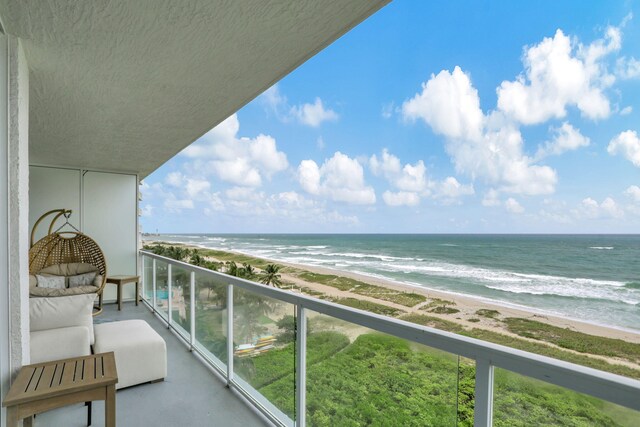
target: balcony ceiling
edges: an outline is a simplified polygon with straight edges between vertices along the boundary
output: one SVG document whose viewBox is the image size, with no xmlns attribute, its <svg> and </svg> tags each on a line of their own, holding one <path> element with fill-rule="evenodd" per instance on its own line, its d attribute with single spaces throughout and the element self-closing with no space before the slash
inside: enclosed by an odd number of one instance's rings
<svg viewBox="0 0 640 427">
<path fill-rule="evenodd" d="M 0 0 L 0 12 L 6 31 L 21 38 L 30 70 L 30 163 L 133 172 L 145 177 L 177 153 L 350 29 L 386 4 L 390 0 L 322 0 L 271 1 L 253 0 L 224 1 L 124 0 L 76 1 Z"/>
</svg>

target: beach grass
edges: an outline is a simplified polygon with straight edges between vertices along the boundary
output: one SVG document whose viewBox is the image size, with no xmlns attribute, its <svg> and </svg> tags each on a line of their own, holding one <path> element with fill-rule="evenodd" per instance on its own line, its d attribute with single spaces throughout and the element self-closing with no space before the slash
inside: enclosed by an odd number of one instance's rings
<svg viewBox="0 0 640 427">
<path fill-rule="evenodd" d="M 623 365 L 610 363 L 600 359 L 596 359 L 582 354 L 577 354 L 550 346 L 541 342 L 539 343 L 487 330 L 476 328 L 469 330 L 457 323 L 431 316 L 419 314 L 409 314 L 401 317 L 402 320 L 478 339 L 533 353 L 550 357 L 569 362 L 633 378 L 640 379 L 640 370 Z M 607 338 L 593 337 L 598 339 L 607 340 Z"/>
<path fill-rule="evenodd" d="M 342 298 L 332 298 L 331 301 L 339 304 L 362 310 L 367 311 L 378 314 L 387 316 L 396 317 L 404 313 L 402 310 L 394 308 L 389 306 L 355 298 L 347 297 Z"/>
<path fill-rule="evenodd" d="M 408 307 L 412 307 L 427 300 L 425 296 L 416 293 L 399 291 L 371 284 L 347 277 L 330 274 L 322 274 L 308 271 L 298 270 L 294 275 L 300 279 L 332 287 L 336 289 L 391 302 Z"/>
<path fill-rule="evenodd" d="M 369 296 L 408 307 L 413 307 L 427 300 L 426 296 L 411 292 L 404 292 L 398 291 L 384 287 L 361 282 L 359 282 L 357 286 L 352 289 L 351 292 L 365 296 Z"/>
<path fill-rule="evenodd" d="M 484 317 L 493 319 L 497 318 L 500 314 L 500 312 L 496 310 L 488 309 L 480 309 L 475 312 L 476 315 Z"/>
<path fill-rule="evenodd" d="M 583 353 L 593 354 L 605 356 L 625 359 L 635 363 L 640 362 L 640 344 L 632 343 L 618 339 L 600 337 L 567 329 L 528 319 L 510 317 L 503 320 L 504 323 L 509 331 L 520 336 L 552 343 L 560 347 Z"/>
</svg>

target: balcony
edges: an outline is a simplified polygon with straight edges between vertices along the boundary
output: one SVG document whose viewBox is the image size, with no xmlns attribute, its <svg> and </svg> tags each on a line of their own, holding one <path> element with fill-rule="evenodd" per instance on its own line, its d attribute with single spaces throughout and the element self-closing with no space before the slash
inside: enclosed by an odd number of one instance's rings
<svg viewBox="0 0 640 427">
<path fill-rule="evenodd" d="M 144 301 L 196 357 L 191 356 L 174 338 L 167 338 L 170 348 L 169 379 L 158 397 L 149 394 L 155 386 L 144 386 L 145 399 L 136 404 L 128 402 L 143 390 L 130 389 L 118 393 L 118 416 L 128 421 L 131 411 L 146 420 L 146 407 L 152 413 L 166 411 L 165 402 L 181 402 L 172 413 L 186 413 L 200 424 L 214 416 L 217 421 L 229 411 L 246 425 L 261 423 L 260 419 L 224 388 L 223 382 L 274 424 L 284 426 L 325 425 L 473 425 L 478 426 L 530 424 L 534 419 L 522 419 L 530 414 L 550 425 L 563 425 L 564 416 L 582 420 L 587 425 L 637 425 L 640 407 L 640 381 L 529 353 L 345 307 L 211 271 L 142 251 L 141 256 Z M 578 411 L 559 414 L 560 408 L 554 406 L 536 407 L 543 395 L 571 404 Z M 209 406 L 187 400 L 207 394 L 215 396 Z M 219 374 L 218 378 L 200 373 L 205 370 L 198 360 Z M 192 389 L 180 379 L 184 375 L 197 381 Z M 135 315 L 152 316 L 144 310 L 136 310 Z M 518 401 L 518 395 L 532 398 Z"/>
<path fill-rule="evenodd" d="M 142 319 L 148 322 L 164 339 L 167 345 L 169 377 L 163 382 L 132 387 L 117 391 L 117 426 L 184 426 L 217 425 L 245 427 L 270 425 L 257 411 L 246 405 L 233 389 L 229 390 L 220 376 L 212 372 L 206 364 L 200 363 L 197 356 L 190 352 L 176 336 L 143 304 L 137 307 L 129 303 L 119 312 L 115 304 L 105 305 L 104 311 L 95 321 L 100 322 L 134 319 Z M 86 408 L 82 405 L 74 405 L 39 414 L 35 421 L 35 426 L 56 426 L 75 427 L 86 426 Z M 104 426 L 104 401 L 94 401 L 93 406 L 92 426 L 98 427 Z"/>
</svg>

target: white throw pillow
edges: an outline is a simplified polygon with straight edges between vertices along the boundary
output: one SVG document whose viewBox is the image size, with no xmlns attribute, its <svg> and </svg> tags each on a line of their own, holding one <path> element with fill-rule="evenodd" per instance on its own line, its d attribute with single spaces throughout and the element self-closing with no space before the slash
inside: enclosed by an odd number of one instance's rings
<svg viewBox="0 0 640 427">
<path fill-rule="evenodd" d="M 58 297 L 48 297 L 30 298 L 30 331 L 37 331 L 76 326 L 86 326 L 89 331 L 91 345 L 94 343 L 93 322 L 92 312 L 96 293 L 86 294 Z"/>
<path fill-rule="evenodd" d="M 69 283 L 69 288 L 77 287 L 82 286 L 94 285 L 94 280 L 97 274 L 96 272 L 90 272 L 88 273 L 82 274 L 68 277 Z"/>
<path fill-rule="evenodd" d="M 43 288 L 61 289 L 65 289 L 65 276 L 56 276 L 52 275 L 50 276 L 36 275 L 37 282 L 37 286 Z"/>
</svg>

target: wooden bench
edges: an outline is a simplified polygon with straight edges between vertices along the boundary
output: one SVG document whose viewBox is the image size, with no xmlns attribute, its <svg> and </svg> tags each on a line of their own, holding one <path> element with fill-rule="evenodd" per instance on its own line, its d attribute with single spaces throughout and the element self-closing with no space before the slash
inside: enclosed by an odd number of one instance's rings
<svg viewBox="0 0 640 427">
<path fill-rule="evenodd" d="M 76 403 L 89 402 L 88 426 L 91 424 L 91 407 L 90 402 L 94 400 L 105 400 L 105 427 L 115 427 L 115 409 L 116 405 L 115 394 L 115 386 L 118 381 L 114 353 L 110 352 L 74 358 L 29 365 L 22 367 L 5 398 L 2 405 L 7 407 L 7 423 L 8 427 L 18 426 L 20 420 L 24 419 L 24 427 L 31 427 L 34 415 L 43 412 Z"/>
</svg>

